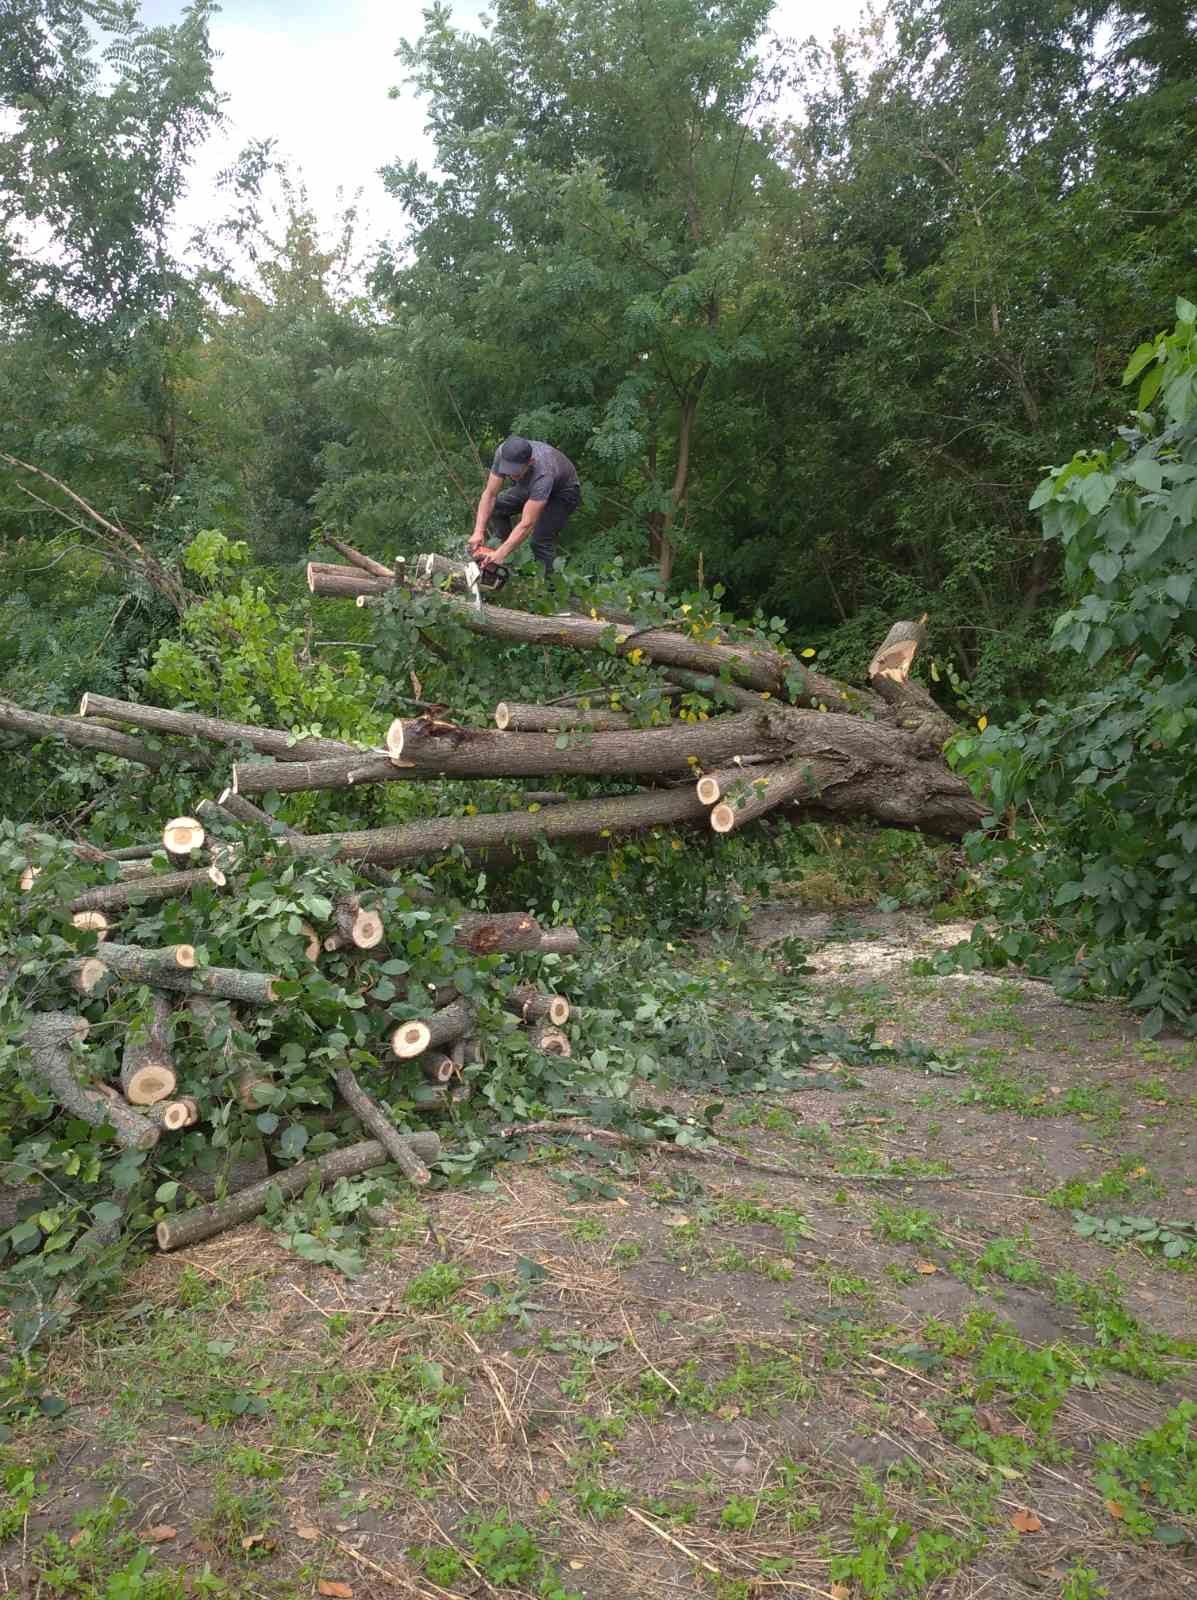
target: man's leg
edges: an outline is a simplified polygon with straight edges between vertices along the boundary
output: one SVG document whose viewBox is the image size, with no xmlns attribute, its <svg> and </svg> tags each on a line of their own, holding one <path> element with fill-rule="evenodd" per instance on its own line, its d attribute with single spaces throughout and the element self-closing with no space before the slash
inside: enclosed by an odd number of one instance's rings
<svg viewBox="0 0 1197 1600">
<path fill-rule="evenodd" d="M 496 498 L 493 511 L 488 524 L 488 529 L 495 537 L 495 546 L 505 540 L 519 520 L 528 496 L 527 486 L 516 484 L 502 491 Z"/>
<path fill-rule="evenodd" d="M 539 561 L 547 577 L 551 577 L 558 550 L 560 536 L 571 515 L 580 502 L 580 492 L 567 490 L 561 495 L 553 494 L 546 504 L 533 532 L 531 541 L 534 558 Z"/>
</svg>

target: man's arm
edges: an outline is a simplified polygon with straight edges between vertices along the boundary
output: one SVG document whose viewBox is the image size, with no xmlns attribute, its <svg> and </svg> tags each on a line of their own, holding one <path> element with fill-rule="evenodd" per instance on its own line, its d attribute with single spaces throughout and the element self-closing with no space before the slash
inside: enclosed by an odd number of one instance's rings
<svg viewBox="0 0 1197 1600">
<path fill-rule="evenodd" d="M 525 503 L 520 521 L 489 559 L 496 565 L 504 563 L 515 549 L 528 538 L 533 531 L 547 501 L 529 499 Z"/>
<path fill-rule="evenodd" d="M 484 543 L 487 526 L 498 495 L 502 490 L 504 479 L 491 471 L 479 500 L 474 527 L 469 542 L 471 552 Z"/>
</svg>

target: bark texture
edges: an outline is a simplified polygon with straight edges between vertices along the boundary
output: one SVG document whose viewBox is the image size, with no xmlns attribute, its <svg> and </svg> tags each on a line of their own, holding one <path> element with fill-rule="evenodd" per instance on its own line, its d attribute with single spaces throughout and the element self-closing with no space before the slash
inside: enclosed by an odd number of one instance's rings
<svg viewBox="0 0 1197 1600">
<path fill-rule="evenodd" d="M 221 967 L 191 968 L 179 966 L 175 951 L 191 947 L 171 947 L 162 951 L 109 943 L 103 946 L 103 965 L 123 979 L 136 981 L 190 995 L 194 994 L 246 1004 L 267 1005 L 276 1003 L 273 986 L 277 979 L 268 975 Z"/>
<path fill-rule="evenodd" d="M 68 908 L 72 912 L 95 910 L 106 911 L 173 897 L 205 888 L 223 888 L 226 881 L 224 873 L 218 868 L 212 866 L 180 872 L 153 874 L 95 888 L 84 892 L 71 901 Z"/>
<path fill-rule="evenodd" d="M 569 1001 L 564 996 L 545 993 L 529 985 L 519 985 L 503 1001 L 504 1007 L 526 1023 L 546 1021 L 559 1028 L 567 1022 L 571 1013 Z"/>
<path fill-rule="evenodd" d="M 789 802 L 810 791 L 811 779 L 802 762 L 783 766 L 761 767 L 741 778 L 713 808 L 710 814 L 710 825 L 716 833 L 730 833 L 767 812 Z"/>
<path fill-rule="evenodd" d="M 501 731 L 524 732 L 550 732 L 557 733 L 583 728 L 593 731 L 609 731 L 632 728 L 631 718 L 625 713 L 602 709 L 584 710 L 576 706 L 546 706 L 507 702 L 500 702 L 495 709 L 494 718 L 496 727 Z"/>
<path fill-rule="evenodd" d="M 535 918 L 525 912 L 471 914 L 461 918 L 455 931 L 454 943 L 476 955 L 485 955 L 498 952 L 515 953 L 539 949 L 544 932 Z"/>
<path fill-rule="evenodd" d="M 5 700 L 0 700 L 0 730 L 14 732 L 33 739 L 56 738 L 72 745 L 114 755 L 156 771 L 175 759 L 183 766 L 206 769 L 208 761 L 191 756 L 179 757 L 149 748 L 142 742 L 116 730 L 68 718 L 30 712 Z"/>
<path fill-rule="evenodd" d="M 369 1140 L 330 1152 L 322 1157 L 300 1163 L 237 1192 L 223 1200 L 160 1221 L 156 1233 L 159 1249 L 168 1251 L 193 1245 L 257 1216 L 263 1212 L 273 1191 L 288 1197 L 301 1192 L 316 1178 L 321 1186 L 362 1173 L 391 1159 L 379 1140 Z M 424 1163 L 434 1161 L 442 1151 L 439 1137 L 431 1132 L 410 1135 L 411 1148 Z"/>
</svg>

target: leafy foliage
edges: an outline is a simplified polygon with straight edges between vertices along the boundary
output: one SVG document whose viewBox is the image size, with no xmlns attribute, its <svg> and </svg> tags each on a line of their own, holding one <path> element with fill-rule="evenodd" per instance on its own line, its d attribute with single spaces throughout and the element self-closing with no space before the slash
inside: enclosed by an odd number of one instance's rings
<svg viewBox="0 0 1197 1600">
<path fill-rule="evenodd" d="M 980 929 L 958 960 L 1019 961 L 1050 977 L 1062 992 L 1127 995 L 1152 1033 L 1168 1023 L 1197 1027 L 1197 703 L 1195 586 L 1197 582 L 1197 307 L 1181 298 L 1175 330 L 1139 346 L 1126 369 L 1125 382 L 1138 382 L 1138 405 L 1128 425 L 1109 449 L 1081 452 L 1042 483 L 1032 503 L 1043 511 L 1045 537 L 1062 547 L 1070 607 L 1055 621 L 1053 649 L 1081 658 L 1093 684 L 1085 693 L 1041 705 L 1005 726 L 955 742 L 954 760 L 986 787 L 1002 836 L 975 841 L 972 852 L 990 873 L 993 926 Z"/>
</svg>

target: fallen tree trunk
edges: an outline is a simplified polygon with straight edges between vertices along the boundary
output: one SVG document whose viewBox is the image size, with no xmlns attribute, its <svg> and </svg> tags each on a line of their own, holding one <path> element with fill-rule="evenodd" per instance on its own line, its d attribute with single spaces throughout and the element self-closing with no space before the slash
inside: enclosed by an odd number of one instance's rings
<svg viewBox="0 0 1197 1600">
<path fill-rule="evenodd" d="M 151 999 L 151 1018 L 145 1037 L 138 1039 L 127 1036 L 122 1056 L 119 1080 L 124 1097 L 133 1105 L 150 1106 L 169 1097 L 176 1088 L 177 1076 L 172 1059 L 169 1036 L 171 1005 L 164 995 L 154 995 Z"/>
<path fill-rule="evenodd" d="M 560 1029 L 543 1022 L 537 1022 L 528 1027 L 527 1031 L 530 1043 L 533 1049 L 541 1053 L 567 1058 L 572 1058 L 572 1048 L 567 1035 Z"/>
<path fill-rule="evenodd" d="M 344 898 L 336 903 L 334 910 L 335 935 L 324 941 L 325 949 L 330 950 L 350 945 L 359 950 L 373 949 L 382 943 L 385 931 L 382 917 L 375 911 L 364 907 L 357 895 Z"/>
<path fill-rule="evenodd" d="M 152 749 L 140 741 L 112 729 L 68 718 L 27 711 L 7 701 L 0 700 L 0 730 L 15 732 L 32 739 L 55 738 L 75 746 L 117 756 L 156 771 L 174 760 L 185 766 L 206 770 L 209 762 L 190 756 L 176 756 Z"/>
<path fill-rule="evenodd" d="M 184 894 L 206 887 L 223 888 L 227 881 L 224 874 L 216 865 L 187 871 L 143 876 L 85 891 L 69 903 L 68 909 L 72 912 L 118 909 Z"/>
<path fill-rule="evenodd" d="M 75 1071 L 70 1050 L 71 1043 L 86 1037 L 89 1027 L 85 1019 L 62 1012 L 49 1012 L 32 1015 L 24 1027 L 33 1070 L 51 1097 L 66 1111 L 93 1126 L 111 1126 L 121 1147 L 145 1150 L 154 1147 L 159 1137 L 158 1127 L 120 1101 L 119 1096 L 103 1094 L 82 1084 Z"/>
<path fill-rule="evenodd" d="M 344 741 L 319 738 L 296 739 L 286 730 L 263 728 L 248 724 L 114 699 L 89 692 L 83 696 L 79 715 L 83 718 L 104 717 L 159 733 L 204 740 L 225 745 L 245 744 L 259 753 L 271 755 L 280 761 L 306 761 L 360 753 L 354 744 Z"/>
<path fill-rule="evenodd" d="M 696 766 L 719 765 L 752 751 L 781 759 L 791 752 L 793 730 L 762 707 L 758 711 L 693 723 L 677 722 L 651 728 L 589 733 L 579 730 L 578 742 L 558 748 L 559 737 L 549 733 L 511 733 L 431 722 L 427 719 L 395 720 L 387 734 L 390 761 L 335 758 L 296 765 L 287 771 L 256 763 L 236 763 L 233 787 L 242 794 L 340 788 L 356 784 L 409 781 L 415 775 L 478 779 L 538 776 L 581 776 L 604 777 L 689 775 Z"/>
<path fill-rule="evenodd" d="M 501 731 L 562 733 L 578 729 L 588 729 L 592 731 L 609 731 L 629 729 L 634 725 L 628 714 L 607 709 L 594 709 L 584 710 L 576 706 L 555 707 L 507 702 L 501 702 L 495 707 L 494 718 L 496 727 Z"/>
<path fill-rule="evenodd" d="M 769 649 L 700 640 L 690 634 L 663 627 L 636 629 L 625 624 L 571 614 L 543 616 L 487 604 L 477 611 L 470 600 L 439 592 L 438 601 L 469 629 L 483 636 L 515 642 L 583 650 L 612 648 L 615 655 L 626 655 L 635 650 L 658 664 L 718 675 L 726 668 L 737 683 L 775 694 L 783 693 L 786 673 L 792 665 L 787 658 Z M 308 577 L 314 594 L 331 592 Z M 370 591 L 360 587 L 355 592 L 363 595 Z"/>
<path fill-rule="evenodd" d="M 274 1192 L 286 1197 L 301 1193 L 314 1179 L 321 1186 L 358 1175 L 391 1159 L 381 1143 L 373 1139 L 333 1151 L 277 1173 L 219 1201 L 164 1219 L 157 1224 L 156 1236 L 159 1249 L 169 1251 L 190 1246 L 262 1214 Z M 435 1133 L 416 1133 L 407 1137 L 415 1156 L 425 1163 L 435 1161 L 441 1152 L 441 1141 Z"/>
<path fill-rule="evenodd" d="M 474 1010 L 466 1001 L 459 999 L 435 1011 L 428 1017 L 396 1025 L 391 1031 L 390 1040 L 392 1052 L 401 1059 L 413 1059 L 430 1049 L 447 1045 L 470 1032 L 474 1023 Z"/>
<path fill-rule="evenodd" d="M 225 789 L 216 801 L 202 801 L 197 810 L 218 811 L 241 822 L 264 827 L 274 836 L 289 841 L 300 840 L 306 836 L 300 831 L 283 822 L 237 793 L 231 787 Z M 396 887 L 394 879 L 380 868 L 363 866 L 359 874 L 377 887 L 384 888 Z M 410 889 L 406 893 L 417 899 L 424 898 L 421 891 Z M 285 766 L 279 770 L 290 770 Z"/>
<path fill-rule="evenodd" d="M 122 978 L 188 994 L 198 994 L 239 1003 L 258 1005 L 275 1004 L 277 999 L 274 989 L 277 978 L 263 974 L 222 967 L 193 967 L 194 953 L 190 946 L 177 946 L 156 950 L 105 942 L 101 964 Z M 191 952 L 190 957 L 180 958 L 180 952 Z"/>
<path fill-rule="evenodd" d="M 562 926 L 548 930 L 543 934 L 538 948 L 540 954 L 560 954 L 569 955 L 576 954 L 582 943 L 580 935 L 575 928 Z"/>
<path fill-rule="evenodd" d="M 441 855 L 459 845 L 469 856 L 486 855 L 488 848 L 505 854 L 505 846 L 534 843 L 537 839 L 588 839 L 607 834 L 614 836 L 690 820 L 706 815 L 691 788 L 571 802 L 534 813 L 514 812 L 455 818 L 435 818 L 373 830 L 307 836 L 293 847 L 298 855 L 334 853 L 337 859 L 387 865 Z"/>
<path fill-rule="evenodd" d="M 146 1108 L 145 1117 L 162 1131 L 179 1131 L 198 1122 L 198 1104 L 192 1097 L 185 1097 L 177 1100 L 162 1100 Z"/>
<path fill-rule="evenodd" d="M 431 1176 L 427 1167 L 411 1147 L 410 1137 L 403 1136 L 383 1111 L 362 1088 L 351 1068 L 347 1064 L 336 1068 L 334 1076 L 338 1091 L 366 1130 L 378 1140 L 389 1156 L 412 1183 L 421 1186 L 428 1185 Z"/>
</svg>

